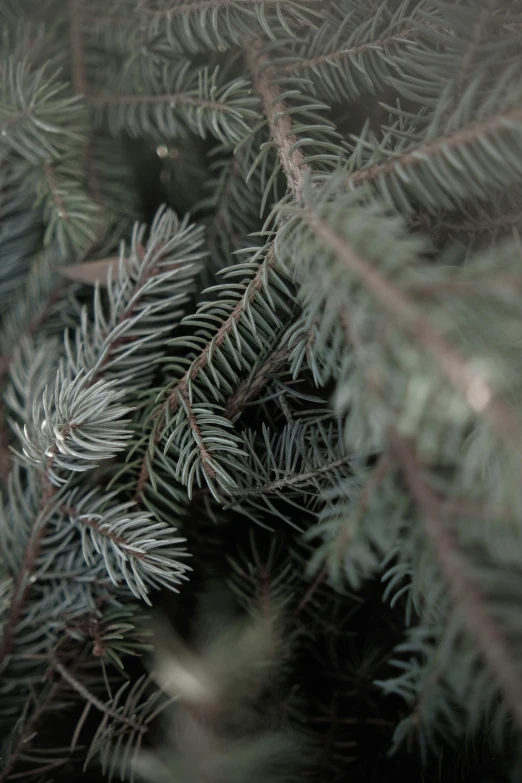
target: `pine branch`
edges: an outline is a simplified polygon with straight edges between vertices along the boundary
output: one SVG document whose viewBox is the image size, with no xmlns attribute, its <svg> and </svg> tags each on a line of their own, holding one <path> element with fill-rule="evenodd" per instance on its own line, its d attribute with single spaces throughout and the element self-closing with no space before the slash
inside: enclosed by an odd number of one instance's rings
<svg viewBox="0 0 522 783">
<path fill-rule="evenodd" d="M 484 659 L 491 669 L 506 701 L 518 723 L 522 728 L 522 681 L 513 660 L 508 643 L 496 621 L 491 615 L 484 601 L 481 589 L 467 568 L 455 530 L 449 528 L 444 519 L 444 512 L 437 495 L 422 476 L 423 468 L 412 444 L 396 434 L 392 439 L 392 446 L 401 464 L 406 481 L 421 511 L 427 535 L 450 587 L 455 603 L 461 610 L 462 621 L 477 643 Z"/>
<path fill-rule="evenodd" d="M 271 492 L 278 492 L 288 487 L 300 486 L 304 483 L 312 482 L 317 478 L 333 471 L 340 467 L 348 465 L 352 457 L 346 456 L 325 464 L 318 468 L 288 475 L 269 483 L 258 485 L 254 487 L 241 489 L 233 494 L 238 496 L 251 495 L 265 495 Z"/>
<path fill-rule="evenodd" d="M 385 49 L 400 40 L 406 39 L 406 43 L 410 43 L 412 33 L 418 32 L 419 27 L 407 26 L 404 29 L 399 31 L 391 36 L 384 38 L 380 38 L 370 41 L 348 48 L 344 48 L 308 59 L 301 59 L 294 62 L 278 65 L 277 72 L 282 74 L 289 73 L 293 74 L 312 69 L 321 64 L 335 62 L 340 60 L 349 59 L 358 55 L 364 55 L 372 53 L 378 48 Z M 428 22 L 426 26 L 432 26 Z"/>
<path fill-rule="evenodd" d="M 315 212 L 308 208 L 305 213 L 306 218 L 315 233 L 346 267 L 367 289 L 377 300 L 387 313 L 399 322 L 410 334 L 436 361 L 442 372 L 457 392 L 461 393 L 468 404 L 476 413 L 481 414 L 503 441 L 510 443 L 518 450 L 522 439 L 521 428 L 510 404 L 494 391 L 483 376 L 470 366 L 466 359 L 424 315 L 413 300 L 390 279 L 385 277 L 365 259 L 361 257 L 349 243 L 339 235 Z"/>
<path fill-rule="evenodd" d="M 216 241 L 220 230 L 225 222 L 225 212 L 227 199 L 232 190 L 235 181 L 241 172 L 241 163 L 239 157 L 235 155 L 226 180 L 219 195 L 219 206 L 209 222 L 207 229 L 208 243 L 211 244 Z"/>
<path fill-rule="evenodd" d="M 189 412 L 191 404 L 190 386 L 197 378 L 199 374 L 208 364 L 215 349 L 220 347 L 230 335 L 232 335 L 240 320 L 264 287 L 266 270 L 264 261 L 262 262 L 249 287 L 248 297 L 242 297 L 230 314 L 218 329 L 211 342 L 205 346 L 183 376 L 170 391 L 167 398 L 152 415 L 153 429 L 143 456 L 139 472 L 135 495 L 135 501 L 141 506 L 144 492 L 150 477 L 150 467 L 155 450 L 161 440 L 163 427 L 167 417 L 175 414 L 182 403 Z M 266 258 L 266 264 L 269 269 L 275 267 L 276 263 L 275 249 L 273 242 L 269 248 Z M 188 418 L 196 436 L 197 441 L 201 442 L 198 426 L 192 416 Z M 204 459 L 205 469 L 210 478 L 208 460 L 208 453 L 202 452 Z"/>
<path fill-rule="evenodd" d="M 274 68 L 269 65 L 269 60 L 263 52 L 262 42 L 259 39 L 245 43 L 244 54 L 246 62 L 251 74 L 254 88 L 262 100 L 264 113 L 267 120 L 272 138 L 278 151 L 280 162 L 287 179 L 288 187 L 296 203 L 301 203 L 306 173 L 310 170 L 305 162 L 302 150 L 297 145 L 297 138 L 293 132 L 291 119 L 286 112 L 286 108 L 281 98 L 281 91 L 276 82 L 277 74 Z"/>
<path fill-rule="evenodd" d="M 48 707 L 54 700 L 61 689 L 61 683 L 53 683 L 50 687 L 45 699 L 36 707 L 31 716 L 25 725 L 24 730 L 20 731 L 18 739 L 15 746 L 0 773 L 0 783 L 5 783 L 5 781 L 13 777 L 11 773 L 22 753 L 27 750 L 27 745 L 34 735 L 36 727 Z"/>
<path fill-rule="evenodd" d="M 251 377 L 244 380 L 234 393 L 229 398 L 226 405 L 225 412 L 226 417 L 233 421 L 237 418 L 244 409 L 248 402 L 258 396 L 267 383 L 278 373 L 288 360 L 289 354 L 288 347 L 285 339 L 282 344 L 274 351 L 268 357 L 254 372 Z"/>
<path fill-rule="evenodd" d="M 128 726 L 143 735 L 149 729 L 146 725 L 139 723 L 116 711 L 106 704 L 102 702 L 93 694 L 58 660 L 54 660 L 51 665 L 72 688 L 89 703 L 101 712 L 118 722 Z"/>
<path fill-rule="evenodd" d="M 68 281 L 61 280 L 51 292 L 47 301 L 42 309 L 30 322 L 27 327 L 25 334 L 32 336 L 36 335 L 47 318 L 52 309 L 60 300 L 65 290 L 69 285 Z M 0 381 L 8 374 L 11 363 L 13 359 L 13 355 L 5 355 L 0 357 Z"/>
<path fill-rule="evenodd" d="M 42 494 L 41 507 L 39 511 L 25 550 L 22 563 L 16 578 L 8 614 L 3 627 L 3 638 L 0 650 L 0 667 L 13 649 L 15 629 L 21 617 L 23 609 L 30 593 L 32 583 L 31 578 L 34 572 L 43 539 L 47 530 L 51 513 L 53 509 L 58 488 L 52 485 L 47 474 L 45 477 L 44 490 Z M 49 456 L 49 463 L 53 462 L 53 456 Z"/>
<path fill-rule="evenodd" d="M 456 149 L 476 141 L 482 137 L 487 138 L 496 134 L 510 133 L 512 124 L 522 122 L 522 108 L 516 107 L 496 114 L 486 120 L 477 122 L 440 138 L 421 143 L 416 147 L 400 154 L 388 161 L 375 164 L 356 170 L 347 176 L 346 181 L 349 186 L 358 186 L 365 182 L 373 182 L 392 173 L 398 175 L 409 168 L 414 168 L 428 159 L 446 155 L 448 150 Z"/>
</svg>

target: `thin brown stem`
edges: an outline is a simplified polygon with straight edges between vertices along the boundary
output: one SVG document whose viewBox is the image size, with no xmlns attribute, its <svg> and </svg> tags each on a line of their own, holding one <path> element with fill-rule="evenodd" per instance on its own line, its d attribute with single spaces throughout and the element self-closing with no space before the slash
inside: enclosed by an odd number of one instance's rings
<svg viewBox="0 0 522 783">
<path fill-rule="evenodd" d="M 275 79 L 277 74 L 274 68 L 270 66 L 267 56 L 263 54 L 261 41 L 257 39 L 245 44 L 244 53 L 246 62 L 251 74 L 254 88 L 262 100 L 264 114 L 267 120 L 272 138 L 278 150 L 280 162 L 287 179 L 288 186 L 296 203 L 301 203 L 303 193 L 305 176 L 309 169 L 300 148 L 293 148 L 297 141 L 297 137 L 293 134 L 291 118 L 286 114 L 286 108 L 280 97 L 282 93 Z"/>
<path fill-rule="evenodd" d="M 120 315 L 117 322 L 114 327 L 108 327 L 102 338 L 106 339 L 109 336 L 110 332 L 132 318 L 143 298 L 138 296 L 138 292 L 143 289 L 148 280 L 155 276 L 159 270 L 160 258 L 157 263 L 146 270 L 142 277 L 137 279 L 129 296 L 130 305 L 127 306 Z M 110 362 L 116 349 L 125 342 L 126 338 L 124 336 L 113 340 L 106 350 L 103 358 L 99 365 L 96 373 L 89 385 L 94 385 L 100 378 Z M 138 243 L 137 252 L 141 260 L 144 260 L 146 251 L 142 245 Z"/>
<path fill-rule="evenodd" d="M 273 80 L 275 72 L 269 65 L 267 57 L 262 53 L 262 45 L 258 39 L 245 44 L 244 55 L 252 75 L 254 88 L 262 99 L 264 112 L 274 141 L 277 146 L 282 167 L 286 175 L 289 188 L 296 201 L 301 202 L 304 184 L 304 178 L 308 168 L 299 149 L 291 150 L 297 139 L 292 133 L 292 124 L 280 99 L 281 91 Z M 211 353 L 222 344 L 238 323 L 245 311 L 263 287 L 266 273 L 265 263 L 271 268 L 276 263 L 274 242 L 269 249 L 265 262 L 261 264 L 249 288 L 248 297 L 241 300 L 219 329 L 211 342 L 200 354 L 157 411 L 154 418 L 153 433 L 146 447 L 139 472 L 135 496 L 136 502 L 140 504 L 150 476 L 150 464 L 154 450 L 161 437 L 161 429 L 168 413 L 174 413 L 178 410 L 181 399 L 185 401 L 190 411 L 190 385 L 207 365 Z M 233 413 L 245 399 L 245 389 L 243 388 L 239 397 L 232 401 L 231 405 Z M 195 422 L 191 422 L 196 441 L 200 444 L 199 430 L 194 428 Z M 206 454 L 201 449 L 207 472 L 209 467 Z"/>
<path fill-rule="evenodd" d="M 436 360 L 441 371 L 456 391 L 460 393 L 472 409 L 483 416 L 501 439 L 511 444 L 519 454 L 522 441 L 522 428 L 510 404 L 495 392 L 487 380 L 447 339 L 429 319 L 410 296 L 359 254 L 347 240 L 333 231 L 330 226 L 309 208 L 305 215 L 314 232 L 335 255 L 351 274 L 356 276 L 390 316 L 394 318 L 426 352 Z"/>
<path fill-rule="evenodd" d="M 109 540 L 115 545 L 124 549 L 128 556 L 136 558 L 138 560 L 144 560 L 146 557 L 146 553 L 138 551 L 123 538 L 115 534 L 105 527 L 100 526 L 97 518 L 85 516 L 79 513 L 77 509 L 69 506 L 62 506 L 60 510 L 65 514 L 75 521 L 81 526 L 87 527 L 95 531 L 99 535 Z"/>
<path fill-rule="evenodd" d="M 172 413 L 178 408 L 179 402 L 178 395 L 189 396 L 190 383 L 194 381 L 202 370 L 207 366 L 211 353 L 221 346 L 225 340 L 239 322 L 249 306 L 253 303 L 258 294 L 263 290 L 265 283 L 265 276 L 268 270 L 272 269 L 276 263 L 275 248 L 273 244 L 269 248 L 266 258 L 260 265 L 249 287 L 247 296 L 241 299 L 221 326 L 212 340 L 212 343 L 206 346 L 179 382 L 170 393 L 164 406 Z"/>
<path fill-rule="evenodd" d="M 438 496 L 423 475 L 423 467 L 411 442 L 395 434 L 392 440 L 393 449 L 399 459 L 406 481 L 419 508 L 422 512 L 423 521 L 428 538 L 446 579 L 456 605 L 461 611 L 461 618 L 469 633 L 473 636 L 484 659 L 490 668 L 506 701 L 518 723 L 522 728 L 522 681 L 507 640 L 500 626 L 489 610 L 480 585 L 470 573 L 455 530 L 446 524 Z"/>
</svg>

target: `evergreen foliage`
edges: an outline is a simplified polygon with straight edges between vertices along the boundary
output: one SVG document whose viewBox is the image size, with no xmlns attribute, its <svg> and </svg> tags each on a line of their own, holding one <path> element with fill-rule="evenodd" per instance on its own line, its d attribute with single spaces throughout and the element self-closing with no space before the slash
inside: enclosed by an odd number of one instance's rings
<svg viewBox="0 0 522 783">
<path fill-rule="evenodd" d="M 0 524 L 0 780 L 134 779 L 203 781 L 400 780 L 522 780 L 522 495 L 521 252 L 522 200 L 522 5 L 520 0 L 64 0 L 8 0 L 0 10 L 0 475 L 3 488 Z M 168 615 L 159 624 L 151 605 Z"/>
</svg>

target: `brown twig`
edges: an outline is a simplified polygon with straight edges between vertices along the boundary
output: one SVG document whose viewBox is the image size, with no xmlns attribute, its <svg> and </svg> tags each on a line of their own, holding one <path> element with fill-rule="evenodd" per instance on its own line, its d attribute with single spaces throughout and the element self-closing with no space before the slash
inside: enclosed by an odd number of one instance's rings
<svg viewBox="0 0 522 783">
<path fill-rule="evenodd" d="M 225 414 L 231 421 L 237 418 L 250 400 L 258 396 L 261 391 L 272 377 L 281 369 L 288 357 L 288 349 L 285 343 L 278 348 L 268 357 L 264 363 L 257 368 L 251 376 L 243 381 L 229 398 L 226 405 Z"/>
<path fill-rule="evenodd" d="M 286 114 L 286 108 L 280 97 L 282 93 L 276 81 L 277 72 L 269 63 L 267 56 L 263 54 L 261 41 L 256 39 L 246 43 L 244 47 L 244 54 L 246 62 L 251 74 L 254 88 L 262 100 L 264 113 L 267 120 L 272 138 L 277 148 L 281 165 L 286 176 L 288 186 L 296 203 L 301 203 L 303 194 L 305 174 L 310 170 L 299 147 L 293 149 L 297 141 L 297 137 L 293 134 L 291 118 Z"/>
</svg>

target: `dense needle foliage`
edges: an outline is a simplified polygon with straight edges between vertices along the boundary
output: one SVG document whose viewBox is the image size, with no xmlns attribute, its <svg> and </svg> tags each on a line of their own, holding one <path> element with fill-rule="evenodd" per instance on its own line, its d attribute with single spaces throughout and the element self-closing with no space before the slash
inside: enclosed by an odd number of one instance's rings
<svg viewBox="0 0 522 783">
<path fill-rule="evenodd" d="M 522 781 L 522 271 L 522 2 L 518 0 L 34 0 L 4 0 L 0 9 L 0 470 L 3 493 L 0 519 L 0 782 L 130 779 L 192 783 L 308 781 Z"/>
</svg>

